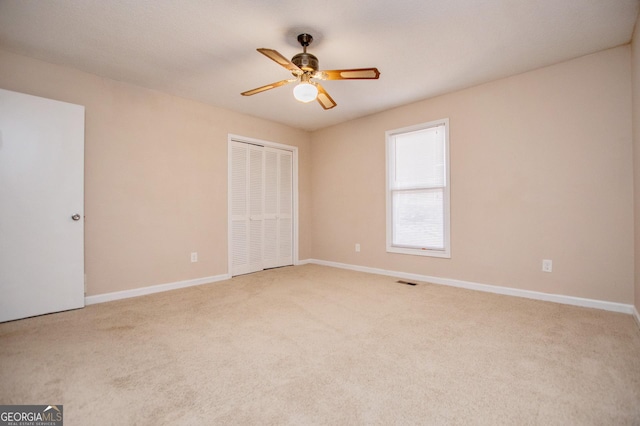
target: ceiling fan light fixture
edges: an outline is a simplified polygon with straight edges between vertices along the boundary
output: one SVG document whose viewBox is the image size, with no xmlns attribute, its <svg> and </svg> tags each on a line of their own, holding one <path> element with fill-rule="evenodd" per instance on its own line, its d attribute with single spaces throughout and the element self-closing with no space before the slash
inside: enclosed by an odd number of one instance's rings
<svg viewBox="0 0 640 426">
<path fill-rule="evenodd" d="M 303 81 L 294 87 L 293 92 L 295 99 L 301 102 L 306 103 L 314 101 L 317 97 L 318 93 L 317 87 L 313 84 L 307 81 Z"/>
<path fill-rule="evenodd" d="M 298 82 L 293 91 L 295 99 L 303 103 L 307 103 L 317 100 L 324 110 L 333 109 L 337 104 L 319 82 L 314 81 L 310 79 L 328 80 L 378 79 L 380 74 L 377 68 L 369 68 L 326 70 L 319 70 L 319 62 L 317 57 L 307 52 L 307 48 L 313 39 L 311 35 L 304 33 L 298 36 L 298 41 L 303 48 L 303 52 L 295 55 L 291 61 L 275 50 L 264 48 L 256 49 L 261 53 L 291 73 L 295 77 L 269 84 L 240 93 L 244 96 L 249 96 L 264 92 L 294 82 Z"/>
</svg>

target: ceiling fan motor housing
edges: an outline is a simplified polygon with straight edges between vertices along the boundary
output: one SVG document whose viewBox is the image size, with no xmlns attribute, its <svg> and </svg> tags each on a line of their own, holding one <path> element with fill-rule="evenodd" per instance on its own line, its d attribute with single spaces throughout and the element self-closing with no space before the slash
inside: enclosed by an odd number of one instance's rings
<svg viewBox="0 0 640 426">
<path fill-rule="evenodd" d="M 319 68 L 319 62 L 317 58 L 313 55 L 309 53 L 306 52 L 297 54 L 292 58 L 291 62 L 297 66 L 301 69 L 306 72 L 316 72 Z"/>
</svg>

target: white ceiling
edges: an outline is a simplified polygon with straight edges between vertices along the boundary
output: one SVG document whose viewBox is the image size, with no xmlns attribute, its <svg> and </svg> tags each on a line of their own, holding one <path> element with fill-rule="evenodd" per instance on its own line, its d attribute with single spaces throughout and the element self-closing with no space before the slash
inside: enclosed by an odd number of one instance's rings
<svg viewBox="0 0 640 426">
<path fill-rule="evenodd" d="M 328 0 L 303 1 L 283 0 L 0 0 L 0 48 L 17 53 L 233 110 L 307 130 L 314 130 L 397 106 L 548 65 L 629 42 L 640 6 L 640 0 Z M 291 77 L 287 71 L 256 51 L 260 47 L 272 48 L 289 58 L 302 51 L 295 37 L 302 32 L 311 33 L 315 39 L 308 51 L 319 57 L 321 69 L 376 67 L 382 72 L 379 80 L 327 81 L 322 84 L 339 106 L 326 112 L 318 103 L 302 104 L 294 100 L 291 85 L 248 97 L 241 96 L 240 92 Z"/>
</svg>

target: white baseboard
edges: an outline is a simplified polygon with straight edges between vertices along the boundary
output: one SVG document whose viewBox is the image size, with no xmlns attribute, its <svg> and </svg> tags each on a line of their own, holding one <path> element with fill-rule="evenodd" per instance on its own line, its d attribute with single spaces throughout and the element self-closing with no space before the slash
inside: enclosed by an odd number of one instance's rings
<svg viewBox="0 0 640 426">
<path fill-rule="evenodd" d="M 637 309 L 632 305 L 561 295 L 483 284 L 473 282 L 408 273 L 314 259 L 299 260 L 296 265 L 314 264 L 401 278 L 473 290 L 565 304 L 599 309 L 616 312 L 632 314 L 640 328 L 640 315 Z M 226 280 L 231 278 L 230 274 L 222 274 L 220 275 L 169 283 L 85 297 L 85 305 L 90 305 L 151 294 Z"/>
<path fill-rule="evenodd" d="M 577 306 L 593 308 L 622 313 L 631 314 L 635 312 L 636 320 L 640 322 L 640 318 L 633 305 L 590 299 L 525 290 L 478 283 L 453 279 L 436 277 L 367 267 L 314 259 L 308 259 L 299 263 L 302 264 L 315 264 L 351 270 L 395 277 L 473 290 L 499 294 L 545 301 Z"/>
<path fill-rule="evenodd" d="M 194 286 L 216 282 L 229 279 L 232 277 L 228 274 L 223 274 L 221 275 L 213 276 L 176 282 L 156 285 L 121 291 L 85 297 L 85 305 L 89 305 L 107 302 L 117 300 L 135 297 L 167 291 Z"/>
</svg>

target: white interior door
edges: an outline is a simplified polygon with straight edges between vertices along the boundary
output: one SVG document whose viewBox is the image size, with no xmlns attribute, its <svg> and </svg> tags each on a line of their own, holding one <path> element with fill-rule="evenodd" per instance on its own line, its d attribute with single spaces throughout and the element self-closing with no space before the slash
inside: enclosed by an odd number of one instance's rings
<svg viewBox="0 0 640 426">
<path fill-rule="evenodd" d="M 262 147 L 237 142 L 233 142 L 231 146 L 231 195 L 230 199 L 231 231 L 232 248 L 231 252 L 233 276 L 263 270 L 263 216 L 264 160 Z"/>
<path fill-rule="evenodd" d="M 265 268 L 270 268 L 278 266 L 278 227 L 279 193 L 278 182 L 279 178 L 278 174 L 279 154 L 280 150 L 270 149 L 265 149 L 264 155 L 265 159 L 264 192 L 264 219 L 263 224 L 264 228 L 263 255 L 264 264 Z"/>
<path fill-rule="evenodd" d="M 279 151 L 279 179 L 278 183 L 279 193 L 278 233 L 278 263 L 276 266 L 293 265 L 293 164 L 293 156 L 290 151 Z"/>
<path fill-rule="evenodd" d="M 248 257 L 249 243 L 248 182 L 248 145 L 235 142 L 232 142 L 230 146 L 229 165 L 230 169 L 229 200 L 230 206 L 229 210 L 230 220 L 230 254 L 232 275 L 237 275 L 244 274 L 249 272 L 249 255 Z"/>
<path fill-rule="evenodd" d="M 264 199 L 264 155 L 262 147 L 248 144 L 249 156 L 248 178 L 249 198 L 248 202 L 249 208 L 249 233 L 248 237 L 249 257 L 249 268 L 248 272 L 254 272 L 264 269 L 263 260 L 263 237 L 264 225 L 263 221 Z"/>
<path fill-rule="evenodd" d="M 230 180 L 230 207 L 231 275 L 238 275 L 275 267 L 293 264 L 293 156 L 290 151 L 233 141 L 230 145 L 230 165 L 231 169 Z"/>
<path fill-rule="evenodd" d="M 84 303 L 84 213 L 83 209 L 84 151 L 84 107 L 0 89 L 0 322 L 83 307 Z"/>
</svg>

